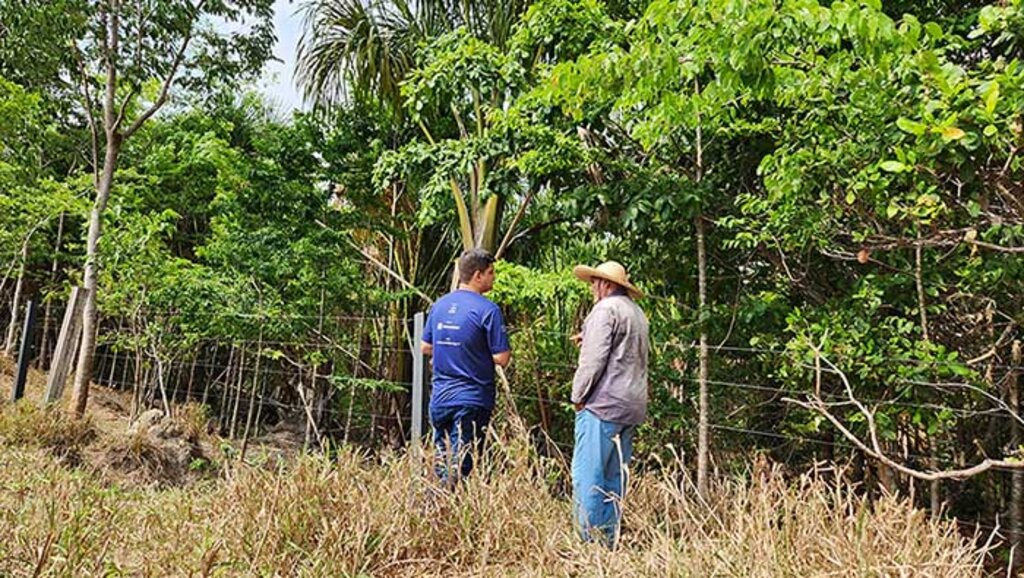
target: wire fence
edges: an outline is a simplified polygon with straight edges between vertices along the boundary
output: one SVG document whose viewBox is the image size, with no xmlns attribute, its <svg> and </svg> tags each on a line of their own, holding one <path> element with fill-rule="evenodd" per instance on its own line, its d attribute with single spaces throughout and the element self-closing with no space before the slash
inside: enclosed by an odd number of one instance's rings
<svg viewBox="0 0 1024 578">
<path fill-rule="evenodd" d="M 306 415 L 315 407 L 324 432 L 337 431 L 342 420 L 347 421 L 346 434 L 352 434 L 352 420 L 371 420 L 373 427 L 397 428 L 406 436 L 410 428 L 412 344 L 413 317 L 384 315 L 187 312 L 192 318 L 238 318 L 261 328 L 283 321 L 303 321 L 311 330 L 306 338 L 236 336 L 187 338 L 171 334 L 157 339 L 107 323 L 95 361 L 95 381 L 120 389 L 143 391 L 136 397 L 154 404 L 167 397 L 176 402 L 191 401 L 215 405 L 222 412 L 250 411 L 253 402 L 265 411 L 261 416 Z M 856 452 L 856 445 L 795 432 L 781 422 L 777 430 L 751 426 L 749 417 L 765 406 L 792 412 L 799 409 L 781 398 L 807 396 L 815 390 L 812 384 L 766 375 L 750 380 L 758 362 L 785 363 L 802 370 L 812 370 L 806 349 L 721 344 L 708 348 L 722 366 L 718 373 L 746 378 L 715 377 L 704 382 L 713 398 L 720 402 L 708 426 L 728 442 L 734 436 L 810 446 L 826 445 Z M 572 332 L 529 326 L 509 326 L 510 335 L 527 343 L 542 336 L 565 347 L 553 358 L 516 352 L 510 374 L 513 382 L 509 401 L 514 409 L 524 412 L 531 428 L 548 421 L 568 432 L 572 406 L 567 398 L 575 366 Z M 908 399 L 908 389 L 883 395 L 861 395 L 856 400 L 877 410 L 942 413 L 963 423 L 981 419 L 1007 424 L 1021 419 L 1003 402 L 1003 391 L 987 391 L 970 381 L 894 379 L 889 385 L 935 390 L 933 399 Z M 655 408 L 658 419 L 679 423 L 696 418 L 685 389 L 702 384 L 692 370 L 664 371 L 654 387 L 672 391 L 678 406 L 673 411 Z M 655 362 L 665 365 L 670 357 L 696 353 L 697 344 L 666 340 L 651 343 Z M 940 369 L 965 366 L 964 362 L 875 355 L 874 362 Z M 40 335 L 37 351 L 51 349 L 63 310 L 62 304 L 50 304 L 50 327 Z M 847 394 L 836 391 L 819 391 L 821 400 L 836 409 L 853 409 Z M 986 370 L 1008 374 L 1021 368 L 992 359 L 982 364 Z M 150 312 L 157 318 L 179 315 L 176 311 Z M 905 458 L 932 459 L 903 452 Z M 876 384 L 867 391 L 886 392 Z M 959 390 L 960 396 L 948 395 L 949 390 Z"/>
<path fill-rule="evenodd" d="M 146 409 L 193 403 L 207 408 L 208 427 L 223 436 L 256 439 L 285 435 L 296 447 L 344 443 L 376 449 L 409 441 L 413 428 L 414 317 L 399 315 L 319 315 L 189 312 L 193 319 L 235 319 L 249 324 L 247 334 L 183 336 L 109 320 L 102 324 L 93 375 L 95 382 L 126 393 L 132 416 Z M 786 399 L 819 400 L 866 440 L 863 417 L 833 372 L 818 373 L 808 348 L 719 344 L 708 347 L 713 359 L 711 378 L 701 381 L 696 372 L 697 343 L 657 338 L 651 342 L 652 390 L 648 423 L 639 439 L 649 451 L 658 447 L 644 438 L 686 447 L 694 446 L 699 416 L 694 394 L 703 384 L 713 402 L 708 419 L 713 456 L 737 456 L 757 449 L 793 466 L 871 458 L 827 422 L 814 423 L 814 415 Z M 1011 452 L 1008 432 L 1024 423 L 1008 403 L 1008 383 L 1022 368 L 994 355 L 973 366 L 961 361 L 877 355 L 870 361 L 897 369 L 884 383 L 864 382 L 851 373 L 855 400 L 896 423 L 882 442 L 893 459 L 923 470 L 958 467 L 987 458 L 986 452 Z M 508 326 L 514 348 L 508 389 L 498 384 L 496 422 L 499 426 L 521 420 L 537 450 L 563 461 L 573 454 L 574 407 L 568 398 L 577 362 L 571 332 L 532 325 Z M 44 372 L 53 353 L 64 312 L 63 304 L 51 303 L 46 330 L 36 332 L 37 367 Z M 1003 528 L 984 517 L 971 521 L 957 519 L 964 531 L 998 532 Z M 961 438 L 987 430 L 994 440 L 963 449 Z M 945 427 L 933 433 L 919 419 L 921 414 Z M 996 466 L 994 475 L 1019 474 L 1018 469 Z M 281 322 L 298 323 L 303 332 L 286 327 L 276 334 Z M 949 377 L 966 368 L 974 372 L 953 379 Z M 780 366 L 792 370 L 787 376 L 776 371 Z M 424 390 L 429 397 L 429 370 Z"/>
</svg>

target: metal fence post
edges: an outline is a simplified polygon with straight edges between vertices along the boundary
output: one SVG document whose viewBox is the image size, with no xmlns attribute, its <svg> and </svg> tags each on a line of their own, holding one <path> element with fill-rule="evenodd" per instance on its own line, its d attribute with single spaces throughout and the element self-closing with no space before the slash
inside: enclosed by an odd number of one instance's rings
<svg viewBox="0 0 1024 578">
<path fill-rule="evenodd" d="M 26 304 L 25 320 L 22 333 L 15 380 L 12 395 L 12 401 L 18 401 L 24 394 L 26 380 L 29 362 L 33 352 L 36 315 L 37 306 L 35 300 L 29 300 Z"/>
<path fill-rule="evenodd" d="M 414 323 L 413 342 L 411 347 L 413 360 L 413 376 L 411 406 L 411 431 L 412 441 L 418 441 L 423 437 L 424 367 L 424 356 L 421 349 L 421 345 L 424 333 L 424 314 L 420 312 L 414 315 Z"/>
</svg>

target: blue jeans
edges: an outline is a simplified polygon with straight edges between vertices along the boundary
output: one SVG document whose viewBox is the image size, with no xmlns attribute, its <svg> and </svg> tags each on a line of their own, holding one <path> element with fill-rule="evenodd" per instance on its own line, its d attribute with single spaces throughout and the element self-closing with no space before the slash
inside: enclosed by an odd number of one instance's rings
<svg viewBox="0 0 1024 578">
<path fill-rule="evenodd" d="M 473 467 L 473 452 L 482 450 L 491 415 L 491 410 L 473 406 L 459 406 L 454 407 L 430 408 L 430 414 L 435 450 L 435 473 L 444 485 L 451 486 L 461 478 L 469 475 Z"/>
<path fill-rule="evenodd" d="M 574 521 L 579 534 L 584 541 L 599 541 L 610 547 L 615 545 L 622 513 L 621 500 L 625 494 L 628 475 L 628 466 L 632 453 L 632 441 L 636 426 L 604 421 L 588 410 L 576 412 L 575 425 L 575 443 L 571 471 L 573 483 L 574 509 Z"/>
</svg>

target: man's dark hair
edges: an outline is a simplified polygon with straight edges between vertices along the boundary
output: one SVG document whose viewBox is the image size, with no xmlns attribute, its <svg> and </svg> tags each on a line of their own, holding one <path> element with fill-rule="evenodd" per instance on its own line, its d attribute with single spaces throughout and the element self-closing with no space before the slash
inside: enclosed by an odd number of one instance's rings
<svg viewBox="0 0 1024 578">
<path fill-rule="evenodd" d="M 468 283 L 476 272 L 485 272 L 495 261 L 494 255 L 484 249 L 476 248 L 463 252 L 458 261 L 459 277 L 460 283 Z"/>
</svg>

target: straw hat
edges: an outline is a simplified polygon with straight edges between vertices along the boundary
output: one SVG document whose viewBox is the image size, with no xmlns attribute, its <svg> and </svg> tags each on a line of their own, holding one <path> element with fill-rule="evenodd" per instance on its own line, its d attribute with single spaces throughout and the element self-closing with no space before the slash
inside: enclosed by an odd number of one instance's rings
<svg viewBox="0 0 1024 578">
<path fill-rule="evenodd" d="M 595 278 L 605 279 L 621 286 L 626 289 L 632 298 L 636 299 L 642 297 L 643 293 L 631 283 L 624 267 L 616 261 L 608 261 L 601 264 L 595 268 L 583 265 L 576 266 L 573 271 L 576 277 L 581 280 L 588 283 Z"/>
</svg>

